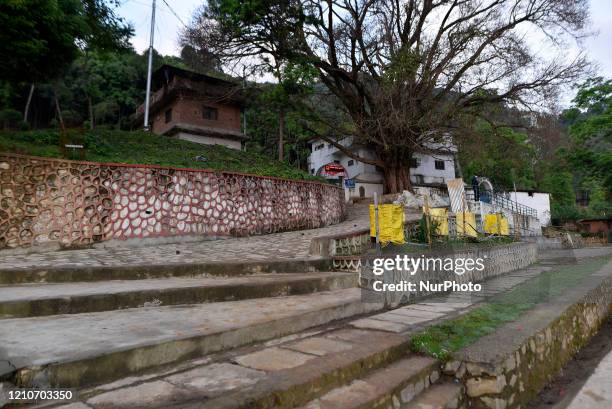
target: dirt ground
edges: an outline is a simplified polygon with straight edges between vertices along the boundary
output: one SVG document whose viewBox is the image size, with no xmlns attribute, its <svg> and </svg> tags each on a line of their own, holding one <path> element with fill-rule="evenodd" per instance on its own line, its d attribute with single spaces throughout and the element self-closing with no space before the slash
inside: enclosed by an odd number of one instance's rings
<svg viewBox="0 0 612 409">
<path fill-rule="evenodd" d="M 597 366 L 600 361 L 612 350 L 612 318 L 610 318 L 602 327 L 598 334 L 594 336 L 590 342 L 570 361 L 566 365 L 544 389 L 527 405 L 527 409 L 562 409 L 566 407 L 577 393 Z"/>
</svg>

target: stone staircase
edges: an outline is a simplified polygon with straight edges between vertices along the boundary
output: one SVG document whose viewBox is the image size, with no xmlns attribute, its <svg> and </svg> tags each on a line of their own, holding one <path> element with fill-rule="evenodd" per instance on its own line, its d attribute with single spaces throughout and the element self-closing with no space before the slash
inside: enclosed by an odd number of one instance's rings
<svg viewBox="0 0 612 409">
<path fill-rule="evenodd" d="M 482 298 L 456 294 L 383 312 L 380 304 L 362 302 L 356 273 L 330 272 L 325 261 L 315 260 L 290 264 L 242 263 L 231 267 L 195 265 L 147 270 L 143 266 L 112 270 L 111 279 L 105 278 L 105 267 L 43 269 L 1 274 L 3 284 L 0 289 L 0 381 L 5 387 L 72 388 L 78 402 L 51 402 L 34 407 L 62 407 L 66 409 L 195 407 L 216 409 L 231 408 L 394 408 L 462 408 L 462 387 L 443 375 L 438 361 L 410 353 L 410 334 L 426 326 L 467 312 Z M 490 293 L 503 291 L 541 272 L 527 268 L 490 281 Z"/>
</svg>

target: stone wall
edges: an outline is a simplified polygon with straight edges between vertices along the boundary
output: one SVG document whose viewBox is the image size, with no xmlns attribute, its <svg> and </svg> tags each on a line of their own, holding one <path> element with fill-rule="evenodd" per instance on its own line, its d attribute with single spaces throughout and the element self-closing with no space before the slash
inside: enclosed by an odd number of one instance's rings
<svg viewBox="0 0 612 409">
<path fill-rule="evenodd" d="M 547 383 L 597 332 L 601 325 L 612 313 L 612 278 L 608 277 L 601 278 L 596 274 L 593 279 L 600 281 L 580 297 L 569 302 L 569 306 L 551 305 L 538 310 L 533 321 L 540 328 L 534 331 L 528 326 L 520 322 L 513 323 L 512 328 L 508 327 L 503 335 L 505 339 L 512 347 L 508 348 L 501 342 L 490 342 L 486 345 L 477 343 L 470 346 L 467 351 L 460 352 L 453 361 L 447 362 L 445 370 L 449 375 L 453 375 L 465 384 L 470 407 L 477 409 L 514 409 L 523 408 Z M 494 358 L 488 359 L 489 354 Z"/>
<path fill-rule="evenodd" d="M 425 251 L 408 256 L 416 258 L 422 257 L 441 259 L 483 259 L 484 269 L 480 271 L 474 270 L 459 275 L 451 271 L 425 270 L 419 270 L 413 275 L 404 271 L 387 271 L 381 276 L 374 275 L 372 271 L 373 260 L 377 256 L 365 256 L 361 257 L 349 256 L 338 256 L 334 258 L 334 267 L 339 270 L 360 271 L 362 294 L 364 300 L 375 302 L 385 302 L 389 307 L 419 300 L 432 294 L 424 291 L 406 292 L 397 291 L 375 292 L 372 289 L 375 281 L 382 281 L 388 283 L 427 281 L 431 283 L 441 283 L 445 281 L 453 281 L 458 284 L 477 283 L 528 266 L 537 261 L 537 245 L 533 243 L 520 242 L 503 245 L 479 246 L 472 246 L 462 249 L 443 251 Z M 394 255 L 383 255 L 383 257 L 395 258 Z"/>
<path fill-rule="evenodd" d="M 345 208 L 342 188 L 317 182 L 297 181 L 235 173 L 151 166 L 79 162 L 0 153 L 0 249 L 37 246 L 50 244 L 64 248 L 75 248 L 113 239 L 121 240 L 190 235 L 207 236 L 244 236 L 327 226 L 342 221 L 345 215 Z"/>
</svg>

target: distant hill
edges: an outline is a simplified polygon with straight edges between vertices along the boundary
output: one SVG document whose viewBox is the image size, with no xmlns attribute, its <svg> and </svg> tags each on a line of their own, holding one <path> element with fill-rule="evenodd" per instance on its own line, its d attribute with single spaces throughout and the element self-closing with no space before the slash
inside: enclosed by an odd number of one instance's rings
<svg viewBox="0 0 612 409">
<path fill-rule="evenodd" d="M 58 130 L 43 130 L 39 131 L 8 131 L 0 132 L 0 152 L 8 152 L 47 157 L 63 158 L 61 146 L 65 144 L 82 144 L 85 148 L 82 159 L 87 161 L 138 164 L 148 164 L 177 167 L 221 170 L 248 173 L 264 176 L 272 176 L 300 180 L 325 180 L 293 167 L 285 163 L 281 163 L 268 156 L 253 152 L 233 150 L 219 145 L 205 145 L 151 134 L 139 131 L 132 132 L 111 130 L 79 131 L 69 131 L 65 140 L 60 145 L 60 135 Z M 72 150 L 67 150 L 68 157 L 72 159 L 81 159 L 80 155 L 72 155 Z"/>
</svg>

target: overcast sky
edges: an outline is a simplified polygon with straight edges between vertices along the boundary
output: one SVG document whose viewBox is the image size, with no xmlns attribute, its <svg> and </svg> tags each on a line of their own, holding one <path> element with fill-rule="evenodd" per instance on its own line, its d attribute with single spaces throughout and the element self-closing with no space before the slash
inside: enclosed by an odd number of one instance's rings
<svg viewBox="0 0 612 409">
<path fill-rule="evenodd" d="M 591 29 L 595 35 L 585 40 L 583 46 L 591 60 L 599 66 L 599 74 L 605 77 L 612 78 L 612 0 L 590 0 L 591 6 Z M 165 55 L 170 54 L 175 55 L 179 54 L 178 40 L 180 31 L 184 24 L 188 24 L 194 11 L 202 4 L 203 0 L 166 0 L 176 13 L 178 17 L 173 14 L 163 0 L 157 0 L 155 43 L 155 49 Z M 148 47 L 150 31 L 151 6 L 152 0 L 124 0 L 119 10 L 119 14 L 133 24 L 136 32 L 132 42 L 137 51 L 141 52 Z"/>
</svg>

